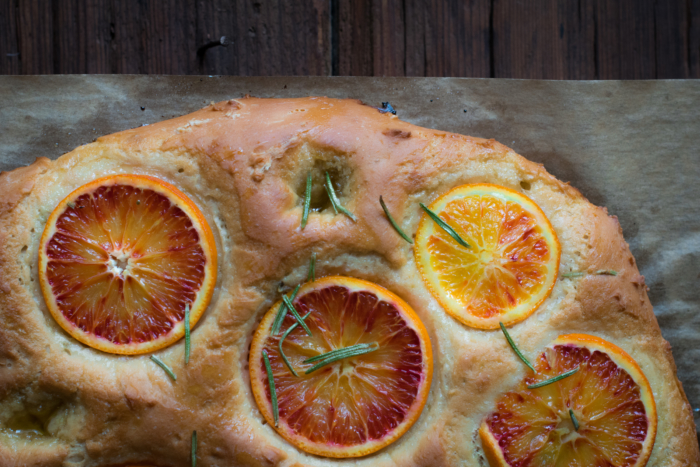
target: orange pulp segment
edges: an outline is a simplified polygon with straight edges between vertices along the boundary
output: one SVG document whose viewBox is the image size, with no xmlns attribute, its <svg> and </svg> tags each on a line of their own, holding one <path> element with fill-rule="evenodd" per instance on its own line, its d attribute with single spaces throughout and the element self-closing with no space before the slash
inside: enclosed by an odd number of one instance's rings
<svg viewBox="0 0 700 467">
<path fill-rule="evenodd" d="M 250 373 L 253 392 L 259 408 L 270 425 L 275 426 L 270 389 L 262 355 L 264 349 L 269 356 L 279 405 L 279 423 L 276 429 L 287 440 L 302 450 L 318 455 L 341 458 L 367 455 L 389 445 L 407 431 L 419 416 L 426 401 L 432 376 L 432 351 L 430 341 L 424 326 L 409 305 L 389 291 L 370 282 L 346 277 L 335 276 L 319 279 L 302 287 L 293 303 L 300 315 L 310 314 L 305 321 L 312 333 L 311 338 L 299 325 L 283 341 L 283 351 L 299 376 L 294 376 L 281 359 L 278 347 L 281 335 L 296 322 L 290 312 L 286 315 L 279 335 L 271 335 L 270 331 L 281 302 L 272 307 L 263 319 L 255 334 L 250 351 Z M 316 363 L 303 363 L 306 359 L 352 345 L 376 343 L 379 348 L 375 351 L 331 363 L 309 374 L 304 372 Z"/>
<path fill-rule="evenodd" d="M 560 257 L 560 247 L 556 234 L 544 213 L 531 199 L 513 190 L 492 184 L 473 184 L 456 187 L 433 202 L 429 208 L 451 227 L 469 244 L 470 248 L 463 247 L 424 213 L 416 235 L 415 257 L 421 274 L 431 292 L 448 313 L 469 326 L 484 329 L 497 329 L 500 321 L 509 325 L 525 319 L 549 296 L 557 277 Z"/>
<path fill-rule="evenodd" d="M 49 310 L 63 329 L 80 342 L 106 352 L 121 354 L 138 354 L 155 351 L 176 341 L 184 335 L 185 306 L 190 306 L 190 326 L 194 326 L 208 305 L 216 279 L 216 247 L 213 235 L 203 215 L 194 203 L 175 187 L 154 177 L 126 174 L 101 178 L 79 188 L 62 200 L 49 217 L 41 241 L 39 256 L 40 285 Z"/>
<path fill-rule="evenodd" d="M 596 466 L 614 467 L 629 466 L 641 467 L 646 464 L 654 444 L 657 421 L 655 402 L 648 381 L 635 361 L 620 348 L 600 338 L 581 334 L 559 336 L 544 352 L 536 363 L 537 375 L 530 374 L 515 390 L 504 395 L 496 401 L 496 410 L 484 420 L 479 431 L 484 449 L 491 466 L 533 467 Z M 578 372 L 555 383 L 535 389 L 527 389 L 528 385 L 549 379 L 577 367 Z M 570 409 L 579 425 L 577 430 L 569 411 Z"/>
</svg>

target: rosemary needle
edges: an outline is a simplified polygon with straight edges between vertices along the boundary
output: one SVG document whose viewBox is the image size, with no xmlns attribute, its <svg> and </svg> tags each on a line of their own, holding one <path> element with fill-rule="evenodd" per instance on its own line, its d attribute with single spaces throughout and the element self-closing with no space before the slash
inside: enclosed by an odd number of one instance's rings
<svg viewBox="0 0 700 467">
<path fill-rule="evenodd" d="M 185 364 L 188 364 L 189 360 L 191 347 L 190 332 L 190 311 L 189 304 L 186 304 L 185 313 L 185 324 L 184 322 L 185 328 Z"/>
<path fill-rule="evenodd" d="M 431 219 L 436 223 L 447 233 L 456 241 L 461 245 L 467 248 L 471 248 L 469 244 L 461 238 L 457 232 L 437 215 L 422 203 L 420 205 L 424 211 L 428 214 Z"/>
<path fill-rule="evenodd" d="M 197 461 L 197 432 L 193 430 L 191 440 L 191 465 L 192 467 L 196 467 Z"/>
<path fill-rule="evenodd" d="M 517 355 L 533 372 L 538 373 L 534 367 L 528 360 L 521 352 L 517 347 L 515 343 L 512 339 L 503 323 L 499 322 L 500 327 L 506 338 L 509 344 L 514 351 Z"/>
<path fill-rule="evenodd" d="M 282 296 L 284 302 L 287 306 L 287 307 L 293 314 L 297 321 L 306 332 L 309 336 L 313 336 L 310 330 L 293 305 L 290 299 L 285 295 Z"/>
<path fill-rule="evenodd" d="M 572 422 L 576 431 L 578 431 L 580 426 L 578 421 L 572 409 L 569 409 L 569 414 Z"/>
<path fill-rule="evenodd" d="M 307 281 L 315 282 L 315 272 L 316 254 L 314 251 L 311 256 L 309 270 Z"/>
<path fill-rule="evenodd" d="M 583 272 L 567 272 L 569 273 L 565 273 L 561 274 L 561 277 L 566 278 L 572 278 L 584 276 L 587 273 Z"/>
<path fill-rule="evenodd" d="M 271 400 L 275 425 L 277 428 L 279 417 L 278 404 L 276 390 L 272 370 L 267 352 L 264 349 L 262 352 L 266 371 L 268 378 L 268 382 L 271 395 Z"/>
<path fill-rule="evenodd" d="M 356 222 L 356 218 L 351 212 L 341 205 L 337 197 L 334 189 L 331 182 L 330 175 L 326 171 L 326 180 L 325 187 L 336 215 L 339 211 L 348 216 L 354 222 Z"/>
<path fill-rule="evenodd" d="M 534 389 L 542 387 L 559 381 L 563 379 L 576 373 L 580 369 L 577 366 L 576 368 L 567 372 L 558 375 L 550 379 L 546 380 L 527 386 L 528 389 Z"/>
<path fill-rule="evenodd" d="M 383 200 L 382 196 L 380 194 L 380 203 L 387 217 L 391 224 L 399 235 L 406 241 L 411 244 L 413 244 L 412 240 L 399 226 L 395 221 L 391 215 L 386 205 Z"/>
<path fill-rule="evenodd" d="M 283 302 L 279 308 L 271 329 L 271 335 L 276 335 L 280 332 L 281 326 L 287 313 L 287 307 L 283 300 Z M 298 284 L 295 288 L 292 294 L 291 300 L 295 299 L 301 284 Z"/>
<path fill-rule="evenodd" d="M 601 275 L 607 275 L 616 276 L 617 274 L 617 272 L 613 270 L 599 270 L 594 274 Z"/>
<path fill-rule="evenodd" d="M 307 177 L 306 186 L 304 205 L 302 218 L 301 225 L 301 229 L 303 230 L 307 223 L 309 214 L 311 198 L 312 184 L 312 175 L 310 172 Z"/>
<path fill-rule="evenodd" d="M 304 363 L 310 363 L 318 361 L 318 363 L 305 371 L 305 374 L 309 374 L 327 365 L 335 362 L 339 360 L 364 354 L 372 352 L 380 348 L 376 342 L 371 344 L 360 344 L 340 349 L 337 349 L 315 357 L 305 360 Z"/>
<path fill-rule="evenodd" d="M 161 360 L 157 357 L 153 355 L 149 358 L 163 369 L 170 377 L 173 381 L 177 381 L 177 378 L 173 371 Z"/>
<path fill-rule="evenodd" d="M 287 336 L 300 324 L 295 323 L 288 328 L 282 336 L 279 342 L 278 349 L 279 347 L 279 352 L 285 364 L 294 376 L 298 377 L 298 375 L 287 358 L 283 350 L 282 345 Z M 312 312 L 308 312 L 305 316 L 302 317 L 302 320 L 305 320 Z"/>
<path fill-rule="evenodd" d="M 351 346 L 343 348 L 335 349 L 331 351 L 309 358 L 303 361 L 303 363 L 311 363 L 330 358 L 332 358 L 340 354 L 359 349 L 369 348 L 378 344 L 374 343 L 366 343 L 364 344 L 358 344 Z"/>
</svg>

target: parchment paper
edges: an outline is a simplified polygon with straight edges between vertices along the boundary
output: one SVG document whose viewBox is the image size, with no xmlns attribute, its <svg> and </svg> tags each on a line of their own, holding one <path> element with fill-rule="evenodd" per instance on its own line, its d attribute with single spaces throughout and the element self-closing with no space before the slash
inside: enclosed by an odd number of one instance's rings
<svg viewBox="0 0 700 467">
<path fill-rule="evenodd" d="M 700 427 L 700 413 L 700 81 L 609 81 L 589 82 L 411 78 L 275 78 L 144 76 L 1 76 L 0 81 L 0 170 L 7 170 L 31 163 L 38 155 L 54 158 L 102 135 L 188 113 L 214 101 L 250 94 L 261 97 L 294 97 L 310 95 L 357 98 L 374 106 L 389 101 L 403 120 L 431 128 L 496 139 L 531 160 L 543 163 L 549 172 L 578 188 L 592 203 L 608 207 L 610 213 L 617 215 L 649 289 L 649 295 L 665 338 L 671 342 L 680 377 Z"/>
</svg>

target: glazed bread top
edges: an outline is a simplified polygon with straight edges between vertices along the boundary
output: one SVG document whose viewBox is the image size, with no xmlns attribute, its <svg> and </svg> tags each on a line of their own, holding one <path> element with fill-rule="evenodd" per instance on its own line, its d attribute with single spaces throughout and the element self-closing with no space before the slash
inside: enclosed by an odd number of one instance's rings
<svg viewBox="0 0 700 467">
<path fill-rule="evenodd" d="M 700 457 L 691 410 L 678 379 L 669 344 L 662 337 L 641 277 L 615 217 L 588 202 L 578 191 L 497 142 L 417 127 L 357 101 L 321 98 L 267 99 L 246 98 L 217 103 L 190 115 L 104 137 L 52 161 L 41 157 L 31 166 L 0 174 L 0 466 L 21 465 L 82 467 L 124 465 L 180 466 L 189 463 L 191 431 L 198 430 L 198 466 L 446 466 L 485 465 L 477 430 L 499 396 L 513 388 L 527 372 L 500 332 L 471 329 L 448 315 L 428 291 L 416 267 L 412 247 L 392 229 L 379 204 L 380 195 L 410 236 L 415 232 L 421 213 L 419 202 L 427 204 L 456 185 L 485 182 L 504 186 L 528 195 L 545 212 L 561 242 L 560 271 L 616 270 L 617 276 L 589 274 L 557 281 L 550 296 L 532 315 L 510 329 L 524 354 L 535 356 L 560 334 L 591 333 L 620 346 L 636 360 L 651 384 L 658 410 L 658 431 L 649 466 L 697 466 Z M 248 349 L 258 322 L 284 289 L 305 279 L 310 253 L 317 253 L 316 275 L 345 275 L 373 281 L 400 296 L 415 310 L 429 332 L 434 354 L 434 374 L 427 404 L 415 425 L 395 443 L 368 457 L 345 461 L 308 455 L 285 441 L 265 422 L 252 396 L 248 368 Z M 39 241 L 49 214 L 72 190 L 97 178 L 116 173 L 147 174 L 167 181 L 186 193 L 204 212 L 217 240 L 219 277 L 211 304 L 193 331 L 190 364 L 184 365 L 184 340 L 156 352 L 178 375 L 175 383 L 146 356 L 117 356 L 98 351 L 72 340 L 52 319 L 42 297 L 36 270 Z M 304 230 L 300 229 L 305 182 L 308 172 L 330 171 L 339 184 L 339 200 L 357 216 L 357 222 L 336 214 L 314 193 L 315 207 Z"/>
</svg>

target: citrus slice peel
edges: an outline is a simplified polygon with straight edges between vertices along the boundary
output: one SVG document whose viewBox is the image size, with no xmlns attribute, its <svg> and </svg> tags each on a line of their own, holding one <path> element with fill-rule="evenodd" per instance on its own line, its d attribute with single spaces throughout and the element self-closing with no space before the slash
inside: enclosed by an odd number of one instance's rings
<svg viewBox="0 0 700 467">
<path fill-rule="evenodd" d="M 124 174 L 100 178 L 78 188 L 61 201 L 50 215 L 40 241 L 39 260 L 39 277 L 42 292 L 49 311 L 59 325 L 75 339 L 89 346 L 105 352 L 121 354 L 141 354 L 164 348 L 184 336 L 184 309 L 190 305 L 190 327 L 195 325 L 208 305 L 215 286 L 217 262 L 215 239 L 202 212 L 187 196 L 171 184 L 152 176 Z"/>
<path fill-rule="evenodd" d="M 643 467 L 651 454 L 656 434 L 657 416 L 655 403 L 650 385 L 638 365 L 624 350 L 598 337 L 581 334 L 571 334 L 559 337 L 548 346 L 537 362 L 538 374 L 527 376 L 514 391 L 505 394 L 496 401 L 496 410 L 484 419 L 479 430 L 484 452 L 491 466 L 543 466 L 594 465 Z M 527 389 L 534 383 L 573 366 L 580 370 L 576 374 L 552 384 L 534 389 Z"/>
<path fill-rule="evenodd" d="M 507 326 L 519 322 L 534 312 L 548 297 L 557 279 L 561 250 L 557 236 L 551 224 L 539 206 L 527 196 L 505 187 L 484 183 L 458 186 L 439 197 L 426 208 L 418 227 L 414 252 L 417 265 L 423 279 L 431 293 L 448 313 L 465 324 L 479 329 L 497 329 L 500 321 Z M 431 212 L 456 233 L 455 238 L 432 218 Z M 459 244 L 457 238 L 461 238 L 470 248 Z"/>
<path fill-rule="evenodd" d="M 263 350 L 268 354 L 274 381 L 279 414 L 277 432 L 295 446 L 307 452 L 328 457 L 343 458 L 364 456 L 385 447 L 397 439 L 417 420 L 427 399 L 432 373 L 432 350 L 427 332 L 416 315 L 405 302 L 384 288 L 363 280 L 334 276 L 321 278 L 302 286 L 293 304 L 311 329 L 313 337 L 309 337 L 290 314 L 285 317 L 281 346 L 277 337 L 270 332 L 279 304 L 275 304 L 263 318 L 255 333 L 250 351 L 249 364 L 253 395 L 265 419 L 274 427 L 272 396 L 262 357 Z"/>
</svg>

